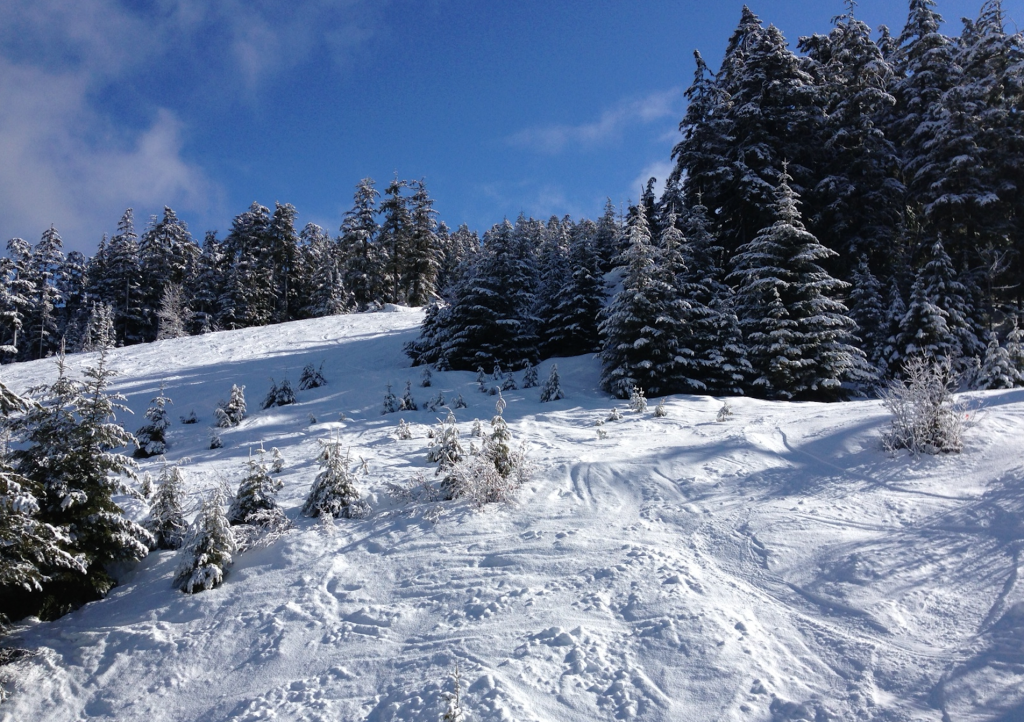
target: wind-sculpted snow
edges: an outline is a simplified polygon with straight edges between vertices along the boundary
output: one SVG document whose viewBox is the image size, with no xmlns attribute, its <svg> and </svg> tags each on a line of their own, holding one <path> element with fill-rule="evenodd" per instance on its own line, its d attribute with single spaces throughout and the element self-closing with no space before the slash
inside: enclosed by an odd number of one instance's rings
<svg viewBox="0 0 1024 722">
<path fill-rule="evenodd" d="M 1010 720 L 1024 718 L 1024 594 L 1019 578 L 1024 534 L 1024 390 L 972 394 L 963 454 L 932 457 L 882 452 L 887 413 L 874 400 L 832 405 L 731 400 L 734 415 L 719 423 L 720 398 L 669 398 L 666 418 L 635 414 L 598 390 L 599 363 L 587 357 L 557 359 L 566 399 L 540 404 L 538 388 L 507 392 L 505 417 L 516 441 L 526 441 L 534 471 L 515 505 L 484 508 L 437 500 L 412 482 L 417 473 L 434 482 L 425 433 L 442 412 L 380 413 L 386 383 L 426 396 L 462 394 L 470 407 L 455 412 L 467 451 L 474 417 L 487 429 L 497 398 L 479 393 L 474 373 L 434 372 L 430 390 L 415 385 L 421 371 L 405 367 L 401 346 L 416 336 L 420 313 L 404 311 L 336 317 L 131 347 L 112 352 L 116 386 L 140 414 L 164 381 L 173 420 L 194 410 L 201 423 L 169 426 L 168 459 L 192 458 L 182 469 L 191 517 L 204 494 L 221 482 L 235 490 L 252 447 L 278 448 L 286 459 L 279 502 L 295 526 L 279 540 L 240 553 L 221 587 L 189 596 L 172 589 L 175 552 L 156 552 L 124 576 L 110 596 L 52 623 L 24 624 L 10 641 L 39 653 L 6 668 L 17 675 L 0 710 L 2 721 L 108 719 L 152 722 L 290 720 L 436 721 L 443 714 L 457 661 L 469 720 L 972 720 Z M 371 510 L 365 519 L 338 519 L 332 527 L 299 514 L 317 470 L 318 440 L 336 435 L 366 467 L 357 482 Z M 276 379 L 296 382 L 304 366 L 322 363 L 327 386 L 297 393 L 297 403 L 252 413 L 239 427 L 222 430 L 223 449 L 208 449 L 214 407 L 237 384 L 259 399 Z M 4 380 L 18 392 L 53 377 L 52 361 L 6 367 Z M 135 519 L 146 515 L 144 503 L 123 501 Z M 397 439 L 399 418 L 411 425 L 412 440 Z M 617 403 L 623 418 L 599 425 Z M 73 370 L 91 359 L 72 357 Z M 156 459 L 142 462 L 156 476 Z"/>
</svg>

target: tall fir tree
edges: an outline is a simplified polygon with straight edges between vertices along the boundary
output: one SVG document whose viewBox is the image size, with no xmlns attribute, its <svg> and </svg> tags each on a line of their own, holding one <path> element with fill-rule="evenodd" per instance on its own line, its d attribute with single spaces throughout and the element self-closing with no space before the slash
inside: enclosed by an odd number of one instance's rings
<svg viewBox="0 0 1024 722">
<path fill-rule="evenodd" d="M 630 245 L 623 255 L 626 266 L 622 286 L 605 312 L 600 327 L 603 340 L 601 355 L 603 369 L 601 383 L 606 390 L 620 398 L 627 398 L 634 387 L 642 387 L 650 393 L 659 395 L 673 392 L 672 385 L 683 357 L 692 352 L 677 345 L 681 334 L 680 322 L 685 306 L 659 265 L 658 253 L 652 243 L 643 204 L 637 206 L 630 229 Z"/>
<path fill-rule="evenodd" d="M 836 254 L 821 244 L 803 225 L 796 194 L 789 185 L 790 177 L 784 171 L 778 181 L 774 204 L 775 221 L 760 232 L 753 241 L 741 247 L 733 260 L 734 269 L 731 277 L 737 284 L 737 309 L 746 338 L 749 359 L 754 371 L 752 390 L 771 398 L 833 400 L 844 397 L 843 381 L 864 380 L 864 356 L 853 344 L 855 326 L 839 297 L 848 285 L 831 277 L 820 264 Z"/>
</svg>

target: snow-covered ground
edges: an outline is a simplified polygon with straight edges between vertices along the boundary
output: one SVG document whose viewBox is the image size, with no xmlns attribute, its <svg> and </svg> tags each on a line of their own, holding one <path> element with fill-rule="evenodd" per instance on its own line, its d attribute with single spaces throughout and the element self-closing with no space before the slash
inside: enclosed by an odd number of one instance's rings
<svg viewBox="0 0 1024 722">
<path fill-rule="evenodd" d="M 434 472 L 425 455 L 426 431 L 440 413 L 380 414 L 386 383 L 400 396 L 409 379 L 417 401 L 461 392 L 470 407 L 456 412 L 467 445 L 473 419 L 490 420 L 496 399 L 477 392 L 474 373 L 434 373 L 434 387 L 423 389 L 400 349 L 417 334 L 420 313 L 406 310 L 314 320 L 120 349 L 111 354 L 117 387 L 137 414 L 124 422 L 133 431 L 162 381 L 173 401 L 172 419 L 195 410 L 200 424 L 171 426 L 169 460 L 190 457 L 185 472 L 192 504 L 223 479 L 235 488 L 251 448 L 278 447 L 287 459 L 281 500 L 296 528 L 274 544 L 239 555 L 222 588 L 189 597 L 170 588 L 176 554 L 154 552 L 109 596 L 59 620 L 22 627 L 10 642 L 42 653 L 13 667 L 19 675 L 0 711 L 3 722 L 109 719 L 155 722 L 242 720 L 439 720 L 457 661 L 470 720 L 1024 720 L 1024 583 L 1018 583 L 1024 528 L 1024 390 L 971 395 L 971 423 L 962 455 L 936 457 L 889 456 L 879 446 L 888 417 L 877 401 L 824 405 L 732 399 L 733 417 L 717 423 L 721 401 L 706 397 L 672 397 L 666 418 L 634 414 L 599 391 L 595 358 L 558 359 L 566 400 L 540 405 L 538 388 L 505 393 L 512 434 L 528 443 L 535 474 L 514 505 L 476 511 L 464 504 L 397 499 L 387 488 Z M 364 520 L 338 520 L 333 532 L 298 513 L 316 470 L 316 440 L 335 434 L 368 463 L 361 485 L 373 512 Z M 300 393 L 296 406 L 258 410 L 272 379 L 296 383 L 303 365 L 322 362 L 329 386 Z M 207 448 L 214 407 L 234 383 L 245 384 L 250 416 L 239 428 L 223 432 L 223 449 Z M 54 377 L 54 363 L 43 361 L 4 368 L 3 379 L 17 392 Z M 414 425 L 414 439 L 401 441 L 393 435 L 400 417 Z M 595 427 L 617 403 L 624 418 Z M 141 519 L 145 505 L 126 499 L 128 512 Z M 72 357 L 75 371 L 96 357 Z"/>
</svg>

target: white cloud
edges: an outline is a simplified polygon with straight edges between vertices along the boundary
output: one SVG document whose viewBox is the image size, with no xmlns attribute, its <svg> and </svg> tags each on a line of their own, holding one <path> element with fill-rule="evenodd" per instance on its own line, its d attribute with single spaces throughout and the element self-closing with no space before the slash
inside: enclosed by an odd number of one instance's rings
<svg viewBox="0 0 1024 722">
<path fill-rule="evenodd" d="M 682 112 L 679 106 L 683 93 L 678 87 L 670 90 L 650 94 L 643 98 L 623 101 L 614 107 L 604 111 L 597 120 L 579 125 L 555 125 L 525 129 L 514 134 L 508 140 L 511 144 L 550 154 L 558 153 L 571 146 L 589 147 L 617 138 L 630 125 L 645 124 L 665 118 L 679 116 Z"/>
<path fill-rule="evenodd" d="M 322 52 L 334 62 L 345 62 L 351 51 L 370 35 L 384 3 L 365 0 L 298 0 L 285 7 L 269 0 L 161 0 L 131 8 L 116 0 L 0 0 L 4 21 L 0 26 L 0 234 L 34 239 L 53 222 L 70 246 L 91 253 L 101 232 L 110 229 L 126 206 L 145 212 L 167 205 L 204 220 L 219 211 L 223 194 L 197 161 L 187 158 L 188 128 L 160 102 L 138 98 L 127 108 L 110 107 L 101 103 L 106 89 L 135 80 L 152 68 L 171 67 L 192 70 L 194 86 L 214 87 L 220 96 L 250 95 L 275 74 Z"/>
<path fill-rule="evenodd" d="M 644 167 L 624 196 L 634 202 L 639 199 L 650 178 L 656 178 L 655 191 L 658 198 L 664 193 L 666 182 L 675 167 L 673 162 L 659 160 L 651 163 Z"/>
</svg>

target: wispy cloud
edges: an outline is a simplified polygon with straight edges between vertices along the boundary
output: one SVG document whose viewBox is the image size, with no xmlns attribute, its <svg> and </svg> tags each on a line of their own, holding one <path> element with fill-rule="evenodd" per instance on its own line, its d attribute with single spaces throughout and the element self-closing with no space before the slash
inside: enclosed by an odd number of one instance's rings
<svg viewBox="0 0 1024 722">
<path fill-rule="evenodd" d="M 668 90 L 654 93 L 642 98 L 625 100 L 601 113 L 597 120 L 577 125 L 555 125 L 529 128 L 518 132 L 508 138 L 510 144 L 549 154 L 558 153 L 570 147 L 591 147 L 619 137 L 631 125 L 645 124 L 680 115 L 683 93 L 679 87 Z"/>
<path fill-rule="evenodd" d="M 214 87 L 221 97 L 251 95 L 278 73 L 319 54 L 338 64 L 346 62 L 354 48 L 370 36 L 384 4 L 367 0 L 295 0 L 285 9 L 270 0 L 162 0 L 142 5 L 109 0 L 0 0 L 4 21 L 0 26 L 0 234 L 34 237 L 53 222 L 72 246 L 91 251 L 100 232 L 112 226 L 125 206 L 154 210 L 166 204 L 204 219 L 219 211 L 223 192 L 187 152 L 189 129 L 157 93 L 135 99 L 126 107 L 112 107 L 102 101 L 110 87 L 130 86 L 155 68 L 172 67 L 191 73 L 193 88 Z"/>
<path fill-rule="evenodd" d="M 650 163 L 644 167 L 640 173 L 634 180 L 624 196 L 635 202 L 639 199 L 648 182 L 652 178 L 656 178 L 655 193 L 659 198 L 664 192 L 667 179 L 674 169 L 674 163 L 668 160 L 659 160 Z"/>
</svg>

